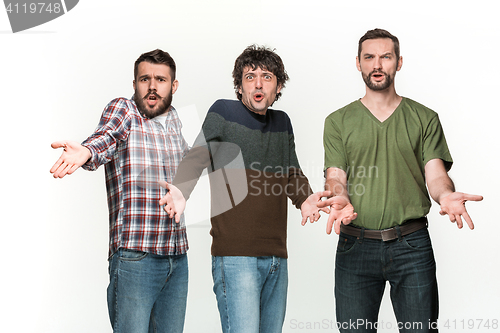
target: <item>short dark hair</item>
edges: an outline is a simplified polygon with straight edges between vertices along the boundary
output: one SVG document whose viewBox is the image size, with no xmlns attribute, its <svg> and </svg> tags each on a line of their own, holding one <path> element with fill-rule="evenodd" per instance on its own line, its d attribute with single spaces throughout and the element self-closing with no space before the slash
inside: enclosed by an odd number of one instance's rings
<svg viewBox="0 0 500 333">
<path fill-rule="evenodd" d="M 154 64 L 163 64 L 169 67 L 171 72 L 172 83 L 175 79 L 176 73 L 176 66 L 175 62 L 168 52 L 163 51 L 159 49 L 158 49 L 142 54 L 136 61 L 134 65 L 134 79 L 138 78 L 137 77 L 138 71 L 138 67 L 141 62 L 148 62 Z"/>
<path fill-rule="evenodd" d="M 290 79 L 285 70 L 282 60 L 276 52 L 272 49 L 267 48 L 263 46 L 258 46 L 254 44 L 247 47 L 240 56 L 236 59 L 232 75 L 233 77 L 234 88 L 238 99 L 241 100 L 243 96 L 238 92 L 242 85 L 243 70 L 247 67 L 252 67 L 252 69 L 260 68 L 272 72 L 276 77 L 278 86 L 285 87 L 285 82 Z M 281 97 L 281 91 L 276 95 L 275 102 Z"/>
<path fill-rule="evenodd" d="M 394 45 L 394 50 L 396 57 L 399 63 L 400 53 L 400 47 L 398 38 L 387 31 L 387 30 L 376 28 L 377 29 L 370 30 L 365 33 L 360 39 L 358 45 L 358 59 L 362 58 L 361 57 L 362 43 L 367 40 L 369 39 L 373 39 L 388 38 L 392 40 Z"/>
</svg>

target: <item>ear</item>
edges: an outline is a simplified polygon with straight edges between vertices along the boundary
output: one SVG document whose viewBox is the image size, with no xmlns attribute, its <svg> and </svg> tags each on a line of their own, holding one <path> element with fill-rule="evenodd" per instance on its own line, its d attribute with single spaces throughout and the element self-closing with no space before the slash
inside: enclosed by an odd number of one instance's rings
<svg viewBox="0 0 500 333">
<path fill-rule="evenodd" d="M 401 55 L 398 61 L 397 70 L 398 72 L 401 68 L 403 64 L 403 58 Z"/>
<path fill-rule="evenodd" d="M 136 89 L 136 82 L 137 81 L 133 80 L 133 86 L 134 92 Z"/>
<path fill-rule="evenodd" d="M 179 84 L 180 83 L 176 80 L 175 79 L 172 83 L 172 87 L 171 88 L 172 94 L 174 94 L 178 88 Z"/>
<path fill-rule="evenodd" d="M 276 94 L 279 94 L 282 89 L 282 85 L 280 83 L 277 87 Z"/>
<path fill-rule="evenodd" d="M 361 67 L 358 55 L 356 58 L 356 66 L 359 72 L 360 71 L 361 73 Z"/>
</svg>

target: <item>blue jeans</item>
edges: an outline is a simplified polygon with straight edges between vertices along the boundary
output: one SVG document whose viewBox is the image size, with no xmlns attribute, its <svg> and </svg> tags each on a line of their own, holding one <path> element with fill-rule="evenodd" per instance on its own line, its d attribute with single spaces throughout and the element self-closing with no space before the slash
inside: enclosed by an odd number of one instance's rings
<svg viewBox="0 0 500 333">
<path fill-rule="evenodd" d="M 169 256 L 161 256 L 143 252 L 119 249 L 110 260 L 109 266 L 110 282 L 107 293 L 109 314 L 114 333 L 177 333 L 183 331 L 186 305 L 188 282 L 188 266 L 187 255 Z"/>
<path fill-rule="evenodd" d="M 212 256 L 212 271 L 214 283 L 214 291 L 216 295 L 221 322 L 223 333 L 281 333 L 285 315 L 288 282 L 287 259 L 276 257 L 268 257 Z"/>
<path fill-rule="evenodd" d="M 435 260 L 428 230 L 425 228 L 391 241 L 374 240 L 361 237 L 358 238 L 341 233 L 339 239 L 336 258 L 335 273 L 335 289 L 337 326 L 341 332 L 367 332 L 386 331 L 391 325 L 392 329 L 398 327 L 400 332 L 437 332 L 438 306 L 438 296 Z M 397 323 L 378 322 L 378 313 L 387 280 L 391 286 L 390 295 Z"/>
</svg>

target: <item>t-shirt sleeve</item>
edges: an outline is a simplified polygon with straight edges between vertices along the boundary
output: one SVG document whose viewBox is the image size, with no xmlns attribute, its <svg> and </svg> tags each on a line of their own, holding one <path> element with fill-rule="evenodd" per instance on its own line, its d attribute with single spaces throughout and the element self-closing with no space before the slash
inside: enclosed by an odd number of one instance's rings
<svg viewBox="0 0 500 333">
<path fill-rule="evenodd" d="M 449 151 L 443 130 L 437 113 L 430 121 L 424 133 L 423 140 L 423 161 L 425 166 L 428 162 L 433 159 L 442 159 L 448 172 L 451 169 L 453 162 L 451 155 Z"/>
<path fill-rule="evenodd" d="M 330 167 L 334 167 L 339 168 L 343 170 L 347 170 L 347 162 L 344 143 L 343 143 L 340 129 L 331 116 L 330 116 L 325 119 L 323 142 L 325 155 L 324 158 L 324 171 Z"/>
</svg>

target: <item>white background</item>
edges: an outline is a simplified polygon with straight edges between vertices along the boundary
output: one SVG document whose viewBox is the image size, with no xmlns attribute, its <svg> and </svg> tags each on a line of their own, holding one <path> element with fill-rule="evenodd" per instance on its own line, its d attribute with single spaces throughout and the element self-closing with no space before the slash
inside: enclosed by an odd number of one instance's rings
<svg viewBox="0 0 500 333">
<path fill-rule="evenodd" d="M 455 163 L 450 173 L 460 191 L 484 195 L 484 202 L 467 204 L 476 225 L 476 230 L 459 229 L 439 214 L 435 204 L 428 218 L 437 261 L 442 332 L 468 331 L 468 321 L 473 320 L 473 332 L 491 332 L 484 327 L 485 320 L 500 320 L 499 224 L 494 207 L 498 205 L 498 97 L 500 73 L 498 64 L 500 28 L 496 1 L 391 1 L 240 1 L 218 0 L 148 1 L 84 0 L 64 16 L 24 32 L 12 34 L 6 13 L 0 9 L 0 87 L 2 122 L 0 134 L 2 186 L 0 244 L 2 250 L 0 332 L 111 332 L 106 306 L 108 221 L 103 167 L 92 173 L 81 170 L 62 180 L 54 180 L 48 171 L 61 152 L 50 149 L 50 142 L 62 139 L 84 140 L 94 129 L 104 107 L 112 98 L 132 96 L 133 62 L 142 53 L 157 48 L 169 51 L 177 63 L 180 86 L 174 97 L 174 107 L 198 111 L 199 119 L 179 112 L 185 125 L 198 124 L 212 103 L 218 98 L 234 98 L 231 73 L 234 61 L 246 46 L 257 42 L 277 49 L 291 78 L 275 108 L 287 111 L 293 122 L 299 159 L 315 190 L 321 190 L 323 157 L 322 136 L 324 118 L 333 111 L 364 95 L 364 85 L 355 65 L 358 39 L 369 29 L 383 27 L 399 37 L 404 64 L 396 79 L 397 92 L 431 108 L 439 113 Z M 284 332 L 337 332 L 329 323 L 334 320 L 333 271 L 337 236 L 325 234 L 325 216 L 315 225 L 300 226 L 300 213 L 290 205 L 288 241 L 289 255 L 289 297 Z M 190 282 L 185 332 L 221 332 L 211 278 L 208 212 L 205 219 L 194 218 L 188 227 Z M 389 299 L 384 297 L 379 320 L 396 325 Z M 207 206 L 203 192 L 199 198 L 188 203 L 187 220 L 198 206 Z"/>
</svg>

